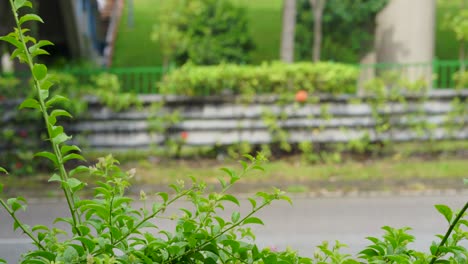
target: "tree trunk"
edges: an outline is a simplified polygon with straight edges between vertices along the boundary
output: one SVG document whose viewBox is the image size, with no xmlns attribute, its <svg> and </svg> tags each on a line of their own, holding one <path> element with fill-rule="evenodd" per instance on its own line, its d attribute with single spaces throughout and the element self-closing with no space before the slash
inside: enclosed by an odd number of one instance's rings
<svg viewBox="0 0 468 264">
<path fill-rule="evenodd" d="M 322 40 L 322 22 L 323 12 L 326 2 L 326 0 L 310 0 L 310 3 L 314 17 L 314 38 L 313 47 L 312 58 L 314 62 L 320 61 L 321 46 Z"/>
<path fill-rule="evenodd" d="M 281 60 L 287 63 L 292 63 L 294 60 L 294 40 L 295 36 L 296 16 L 297 13 L 296 8 L 296 0 L 283 0 L 283 7 L 282 30 L 281 49 L 280 56 Z"/>
</svg>

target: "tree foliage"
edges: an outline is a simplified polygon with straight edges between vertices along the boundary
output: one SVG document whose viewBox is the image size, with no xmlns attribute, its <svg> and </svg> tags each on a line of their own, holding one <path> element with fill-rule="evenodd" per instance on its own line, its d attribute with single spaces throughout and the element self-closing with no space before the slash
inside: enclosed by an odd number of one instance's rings
<svg viewBox="0 0 468 264">
<path fill-rule="evenodd" d="M 323 33 L 321 59 L 352 63 L 358 62 L 360 58 L 372 49 L 374 40 L 375 18 L 379 11 L 384 8 L 389 0 L 328 0 L 323 13 L 322 29 Z M 296 55 L 299 60 L 309 60 L 311 57 L 311 49 L 313 41 L 313 33 L 312 31 L 314 18 L 312 14 L 309 0 L 299 0 L 298 7 L 298 22 L 296 36 L 297 50 Z"/>
<path fill-rule="evenodd" d="M 189 61 L 201 65 L 209 65 L 218 64 L 222 62 L 245 63 L 249 62 L 250 58 L 249 52 L 254 48 L 253 42 L 249 33 L 248 20 L 244 9 L 233 5 L 230 1 L 204 0 L 172 0 L 163 2 L 162 11 L 152 37 L 153 40 L 159 42 L 166 61 L 170 60 L 175 61 L 179 66 Z"/>
</svg>

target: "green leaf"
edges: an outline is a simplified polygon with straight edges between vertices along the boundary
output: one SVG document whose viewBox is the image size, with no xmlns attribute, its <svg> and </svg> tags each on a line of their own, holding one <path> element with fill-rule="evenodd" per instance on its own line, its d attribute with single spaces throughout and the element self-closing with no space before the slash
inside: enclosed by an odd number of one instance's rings
<svg viewBox="0 0 468 264">
<path fill-rule="evenodd" d="M 26 63 L 27 61 L 27 57 L 23 50 L 24 49 L 18 49 L 18 48 L 14 50 L 10 57 L 11 61 L 12 60 L 16 58 L 17 58 L 21 61 L 20 62 Z"/>
<path fill-rule="evenodd" d="M 81 181 L 75 178 L 70 178 L 66 180 L 66 184 L 70 187 L 70 189 L 74 192 L 82 188 L 85 184 Z"/>
<path fill-rule="evenodd" d="M 62 177 L 61 179 L 60 175 L 54 173 L 49 179 L 48 182 L 61 181 L 62 181 Z"/>
<path fill-rule="evenodd" d="M 85 245 L 89 252 L 92 252 L 94 250 L 96 243 L 91 240 L 87 238 L 83 237 L 78 237 L 74 239 L 78 241 L 79 241 Z"/>
<path fill-rule="evenodd" d="M 45 107 L 49 107 L 58 103 L 65 102 L 69 102 L 69 99 L 63 96 L 59 95 L 54 95 L 51 99 L 47 101 L 45 105 L 47 106 Z"/>
<path fill-rule="evenodd" d="M 23 16 L 22 16 L 19 21 L 20 26 L 21 25 L 26 22 L 29 21 L 37 21 L 43 23 L 45 22 L 42 19 L 42 18 L 35 14 L 27 14 Z"/>
<path fill-rule="evenodd" d="M 47 226 L 41 225 L 38 225 L 34 226 L 31 230 L 34 232 L 40 230 L 49 231 L 49 228 Z"/>
<path fill-rule="evenodd" d="M 68 146 L 70 145 L 65 145 L 61 147 L 61 154 L 64 155 L 65 155 L 72 151 L 81 152 L 81 150 L 78 146 L 74 145 Z"/>
<path fill-rule="evenodd" d="M 14 37 L 10 35 L 6 35 L 8 36 L 4 36 L 0 37 L 0 40 L 7 42 L 14 46 L 18 48 L 19 51 L 24 51 L 23 44 Z"/>
<path fill-rule="evenodd" d="M 219 200 L 221 201 L 224 200 L 229 201 L 239 206 L 240 206 L 240 204 L 237 198 L 232 195 L 228 194 L 223 195 Z"/>
<path fill-rule="evenodd" d="M 52 142 L 56 144 L 61 144 L 70 139 L 71 139 L 71 137 L 66 135 L 65 133 L 61 133 L 56 136 L 52 138 Z"/>
<path fill-rule="evenodd" d="M 238 222 L 240 218 L 240 213 L 236 211 L 232 213 L 231 217 L 231 221 L 234 223 Z"/>
<path fill-rule="evenodd" d="M 72 176 L 76 174 L 76 173 L 80 173 L 89 172 L 90 169 L 88 167 L 80 165 L 80 166 L 77 167 L 69 172 L 69 175 Z"/>
<path fill-rule="evenodd" d="M 32 8 L 32 3 L 30 1 L 26 0 L 15 0 L 14 3 L 14 8 L 16 11 L 23 7 L 28 7 Z"/>
<path fill-rule="evenodd" d="M 34 251 L 32 252 L 27 254 L 26 256 L 29 258 L 37 257 L 41 257 L 50 261 L 54 261 L 56 257 L 53 253 L 48 252 L 44 251 Z"/>
<path fill-rule="evenodd" d="M 20 209 L 24 210 L 26 209 L 26 205 L 22 203 L 24 203 L 26 202 L 24 198 L 22 197 L 19 197 L 15 198 L 11 198 L 7 200 L 7 204 L 11 206 L 12 211 L 15 212 L 19 210 Z"/>
<path fill-rule="evenodd" d="M 468 185 L 468 179 L 464 179 L 464 184 L 467 185 Z"/>
<path fill-rule="evenodd" d="M 256 201 L 254 198 L 248 198 L 248 199 L 252 206 L 252 209 L 255 209 L 256 207 L 257 202 Z"/>
<path fill-rule="evenodd" d="M 246 219 L 242 222 L 244 225 L 249 224 L 257 224 L 264 225 L 263 221 L 260 219 L 256 217 L 250 217 Z"/>
<path fill-rule="evenodd" d="M 40 97 L 42 100 L 46 100 L 49 96 L 49 90 L 43 89 L 42 88 L 39 92 Z"/>
<path fill-rule="evenodd" d="M 58 161 L 57 157 L 53 153 L 45 151 L 41 151 L 43 152 L 39 152 L 34 155 L 36 157 L 42 157 L 46 158 L 50 160 L 54 163 L 55 166 L 58 166 Z"/>
<path fill-rule="evenodd" d="M 35 64 L 33 67 L 33 68 L 32 72 L 35 78 L 40 81 L 41 80 L 43 80 L 47 75 L 47 67 L 43 64 Z"/>
<path fill-rule="evenodd" d="M 439 205 L 435 205 L 435 207 L 446 219 L 450 224 L 453 216 L 453 213 L 449 206 L 444 205 L 440 204 Z"/>
<path fill-rule="evenodd" d="M 72 115 L 68 112 L 65 110 L 60 109 L 56 109 L 51 112 L 50 116 L 56 117 L 61 116 L 65 116 L 67 117 L 72 118 Z"/>
<path fill-rule="evenodd" d="M 159 192 L 155 194 L 159 196 L 160 196 L 164 202 L 165 203 L 167 202 L 169 197 L 167 193 L 163 192 Z"/>
<path fill-rule="evenodd" d="M 72 115 L 68 112 L 65 110 L 60 109 L 56 109 L 52 111 L 52 112 L 49 116 L 48 120 L 51 125 L 55 125 L 57 121 L 57 117 L 60 116 L 65 116 L 71 118 L 72 118 Z M 46 90 L 41 90 L 44 91 L 48 91 Z"/>
<path fill-rule="evenodd" d="M 86 159 L 81 155 L 74 153 L 70 153 L 72 154 L 69 154 L 63 158 L 63 163 L 65 163 L 70 160 L 76 159 L 79 160 L 86 161 Z"/>
<path fill-rule="evenodd" d="M 0 167 L 0 173 L 3 173 L 8 174 L 8 171 L 2 167 Z"/>
<path fill-rule="evenodd" d="M 40 110 L 41 108 L 39 102 L 35 99 L 31 98 L 27 98 L 29 99 L 26 99 L 20 104 L 19 109 L 27 108 L 38 109 Z"/>
<path fill-rule="evenodd" d="M 33 53 L 39 49 L 45 46 L 51 46 L 55 45 L 51 42 L 46 40 L 40 40 L 39 42 L 29 48 L 30 53 Z"/>
</svg>

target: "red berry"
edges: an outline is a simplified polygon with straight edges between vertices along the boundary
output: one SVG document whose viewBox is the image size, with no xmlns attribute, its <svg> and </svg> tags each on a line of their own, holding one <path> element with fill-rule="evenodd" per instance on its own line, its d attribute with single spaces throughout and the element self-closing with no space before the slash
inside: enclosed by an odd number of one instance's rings
<svg viewBox="0 0 468 264">
<path fill-rule="evenodd" d="M 182 131 L 180 135 L 183 140 L 187 140 L 187 139 L 189 135 L 187 131 Z"/>
<path fill-rule="evenodd" d="M 28 132 L 26 130 L 22 130 L 18 132 L 18 135 L 23 138 L 26 138 L 28 136 Z"/>
<path fill-rule="evenodd" d="M 295 98 L 296 102 L 302 103 L 306 102 L 308 95 L 307 91 L 303 90 L 301 90 L 296 93 Z"/>
</svg>

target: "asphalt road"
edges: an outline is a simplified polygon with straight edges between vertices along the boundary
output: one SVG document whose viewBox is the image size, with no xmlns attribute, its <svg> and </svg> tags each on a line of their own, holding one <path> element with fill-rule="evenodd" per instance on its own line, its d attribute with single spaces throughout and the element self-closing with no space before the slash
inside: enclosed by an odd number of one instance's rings
<svg viewBox="0 0 468 264">
<path fill-rule="evenodd" d="M 366 197 L 314 198 L 295 198 L 293 207 L 284 202 L 278 202 L 260 212 L 259 217 L 264 220 L 266 226 L 257 226 L 253 228 L 257 237 L 257 243 L 263 247 L 271 246 L 280 249 L 285 249 L 288 245 L 298 250 L 304 255 L 312 256 L 315 246 L 326 240 L 331 241 L 338 240 L 349 245 L 345 252 L 356 253 L 367 244 L 365 237 L 370 236 L 377 236 L 383 233 L 380 228 L 385 225 L 396 227 L 410 226 L 414 229 L 410 232 L 417 237 L 417 241 L 412 247 L 416 249 L 426 249 L 435 238 L 435 234 L 443 233 L 447 227 L 445 220 L 435 211 L 433 204 L 446 204 L 460 209 L 468 199 L 467 192 L 450 195 L 424 196 L 388 196 Z M 0 214 L 0 257 L 4 258 L 10 263 L 16 263 L 19 256 L 30 248 L 28 240 L 20 234 L 11 231 L 12 223 L 2 210 Z M 27 212 L 21 214 L 20 218 L 29 224 L 44 224 L 49 225 L 55 217 L 66 215 L 66 209 L 63 202 L 45 201 L 39 201 L 31 204 Z M 164 228 L 171 229 L 174 225 L 166 221 L 158 224 Z M 241 206 L 241 214 L 249 208 L 249 203 L 244 201 L 245 206 Z M 229 206 L 226 210 L 226 217 L 237 208 Z M 186 205 L 182 202 L 175 205 L 174 209 Z M 168 211 L 170 215 L 178 210 Z"/>
</svg>

